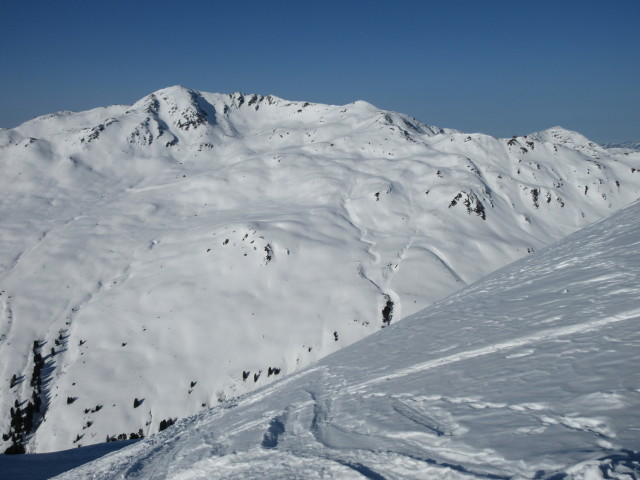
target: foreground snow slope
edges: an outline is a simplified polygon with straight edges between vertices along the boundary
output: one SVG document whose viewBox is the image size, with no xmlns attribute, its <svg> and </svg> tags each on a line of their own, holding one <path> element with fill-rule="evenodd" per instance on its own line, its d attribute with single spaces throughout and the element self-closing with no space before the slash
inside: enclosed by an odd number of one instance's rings
<svg viewBox="0 0 640 480">
<path fill-rule="evenodd" d="M 95 443 L 122 435 L 156 433 L 162 421 L 183 417 L 259 387 L 358 340 L 446 296 L 486 274 L 630 203 L 640 196 L 640 152 L 612 153 L 578 134 L 558 127 L 524 137 L 502 139 L 430 127 L 406 115 L 380 110 L 364 102 L 336 106 L 291 102 L 270 96 L 209 94 L 173 86 L 150 95 L 131 106 L 112 106 L 79 113 L 61 112 L 0 132 L 0 432 L 5 435 L 0 451 L 20 440 L 30 452 L 46 452 Z M 30 425 L 11 426 L 12 418 L 20 417 L 37 397 L 42 405 Z M 17 402 L 22 413 L 10 414 Z"/>
<path fill-rule="evenodd" d="M 537 254 L 514 263 L 441 302 L 268 387 L 188 419 L 166 431 L 59 477 L 65 479 L 342 478 L 396 479 L 403 478 L 621 478 L 637 478 L 640 473 L 640 279 L 640 202 L 635 204 Z"/>
</svg>

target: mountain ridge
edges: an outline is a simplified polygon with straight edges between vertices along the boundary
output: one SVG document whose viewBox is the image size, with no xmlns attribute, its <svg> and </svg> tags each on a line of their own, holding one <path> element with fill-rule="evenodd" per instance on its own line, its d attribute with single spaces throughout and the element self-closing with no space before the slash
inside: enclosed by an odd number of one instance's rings
<svg viewBox="0 0 640 480">
<path fill-rule="evenodd" d="M 602 145 L 608 149 L 626 149 L 634 151 L 640 150 L 640 142 L 636 141 L 625 141 L 627 142 L 606 143 Z"/>
<path fill-rule="evenodd" d="M 156 433 L 162 420 L 182 417 L 242 394 L 312 362 L 429 305 L 498 268 L 617 210 L 640 196 L 640 156 L 610 152 L 576 133 L 556 128 L 525 136 L 501 139 L 427 125 L 407 115 L 381 110 L 365 102 L 336 106 L 289 101 L 270 96 L 197 92 L 179 86 L 154 92 L 130 106 L 115 106 L 42 117 L 0 133 L 0 240 L 4 246 L 0 267 L 0 430 L 11 438 L 11 409 L 17 401 L 24 408 L 34 396 L 40 396 L 47 417 L 37 416 L 36 426 L 25 438 L 28 451 L 44 452 L 99 442 L 122 435 Z M 48 375 L 39 394 L 27 381 L 38 368 Z M 35 350 L 40 354 L 47 368 L 36 367 Z"/>
</svg>

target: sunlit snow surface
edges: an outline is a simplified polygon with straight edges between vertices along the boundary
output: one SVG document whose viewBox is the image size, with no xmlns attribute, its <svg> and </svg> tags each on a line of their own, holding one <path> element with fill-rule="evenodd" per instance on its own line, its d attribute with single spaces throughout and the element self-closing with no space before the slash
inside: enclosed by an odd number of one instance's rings
<svg viewBox="0 0 640 480">
<path fill-rule="evenodd" d="M 371 479 L 432 478 L 639 478 L 640 465 L 640 283 L 640 204 L 636 203 L 542 251 L 509 266 L 441 302 L 276 383 L 217 408 L 199 414 L 158 435 L 59 477 L 63 479 L 134 478 L 138 479 L 271 478 L 367 478 Z"/>
<path fill-rule="evenodd" d="M 363 102 L 337 106 L 293 102 L 269 96 L 204 93 L 173 86 L 153 93 L 130 106 L 117 105 L 78 113 L 64 112 L 34 119 L 14 129 L 0 130 L 0 434 L 7 435 L 16 401 L 24 409 L 32 397 L 33 343 L 38 340 L 45 363 L 42 398 L 45 416 L 36 416 L 33 430 L 25 439 L 27 452 L 48 452 L 88 445 L 141 430 L 145 437 L 158 432 L 162 420 L 182 418 L 265 385 L 382 329 L 386 304 L 393 301 L 392 324 L 507 264 L 621 208 L 640 197 L 640 151 L 608 151 L 575 132 L 554 128 L 530 135 L 504 139 L 431 127 L 403 114 L 385 111 Z M 0 453 L 12 443 L 0 440 Z"/>
</svg>

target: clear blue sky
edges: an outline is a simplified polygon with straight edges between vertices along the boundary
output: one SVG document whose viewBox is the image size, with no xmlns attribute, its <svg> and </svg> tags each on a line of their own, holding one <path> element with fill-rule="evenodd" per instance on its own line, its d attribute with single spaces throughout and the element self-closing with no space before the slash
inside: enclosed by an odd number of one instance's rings
<svg viewBox="0 0 640 480">
<path fill-rule="evenodd" d="M 154 90 L 176 84 L 205 91 L 273 94 L 288 99 L 340 104 L 362 99 L 380 107 L 410 114 L 429 124 L 501 136 L 528 133 L 556 125 L 580 131 L 597 142 L 640 140 L 640 0 L 522 1 L 461 0 L 453 1 L 406 0 L 186 1 L 107 0 L 103 1 L 4 1 L 0 18 L 0 127 L 12 127 L 35 116 L 59 110 L 80 110 L 117 103 L 130 104 Z"/>
</svg>

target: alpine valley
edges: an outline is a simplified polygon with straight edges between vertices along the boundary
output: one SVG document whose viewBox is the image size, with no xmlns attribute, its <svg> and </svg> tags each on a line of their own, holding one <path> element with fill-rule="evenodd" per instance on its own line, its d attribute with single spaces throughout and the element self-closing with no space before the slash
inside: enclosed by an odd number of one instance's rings
<svg viewBox="0 0 640 480">
<path fill-rule="evenodd" d="M 63 472 L 102 453 L 104 457 L 61 475 L 58 480 L 257 479 L 380 479 L 634 480 L 640 477 L 640 328 L 640 309 L 636 300 L 640 294 L 640 224 L 640 202 L 634 204 L 488 276 L 433 305 L 272 384 L 185 419 L 165 431 L 108 455 L 111 443 L 43 455 L 7 455 L 0 459 L 0 467 L 9 469 L 10 478 L 45 478 L 25 475 L 18 467 L 39 461 L 49 474 Z"/>
<path fill-rule="evenodd" d="M 58 112 L 0 132 L 0 450 L 50 452 L 117 439 L 147 437 L 179 419 L 212 407 L 223 407 L 235 398 L 266 385 L 421 310 L 506 265 L 607 216 L 640 197 L 640 152 L 631 145 L 600 146 L 577 133 L 560 128 L 504 139 L 429 126 L 409 116 L 379 109 L 361 100 L 343 107 L 288 101 L 271 96 L 205 93 L 173 86 L 151 94 L 131 106 L 116 105 L 78 113 Z M 415 410 L 417 399 L 400 401 L 401 414 Z M 393 354 L 403 358 L 402 343 L 395 335 Z M 473 337 L 473 321 L 465 317 L 465 327 Z M 474 302 L 483 305 L 482 291 L 475 291 Z M 442 318 L 455 322 L 453 310 Z"/>
</svg>

